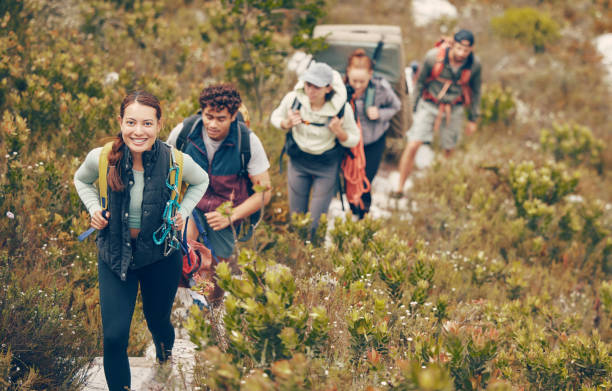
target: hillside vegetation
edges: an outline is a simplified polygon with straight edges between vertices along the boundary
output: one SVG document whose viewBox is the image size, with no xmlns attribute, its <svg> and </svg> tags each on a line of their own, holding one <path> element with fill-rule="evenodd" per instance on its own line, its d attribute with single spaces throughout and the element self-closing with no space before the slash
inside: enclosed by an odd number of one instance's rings
<svg viewBox="0 0 612 391">
<path fill-rule="evenodd" d="M 457 0 L 459 20 L 441 20 L 422 28 L 413 27 L 410 2 L 356 0 L 328 2 L 305 0 L 290 2 L 167 0 L 60 1 L 6 0 L 0 2 L 0 363 L 0 388 L 10 390 L 75 390 L 83 387 L 85 371 L 101 350 L 96 248 L 93 239 L 80 243 L 75 237 L 89 226 L 88 217 L 72 185 L 72 175 L 88 151 L 118 132 L 117 119 L 119 103 L 128 90 L 147 89 L 162 99 L 165 137 L 173 126 L 197 109 L 197 93 L 208 83 L 227 80 L 236 82 L 254 116 L 252 127 L 261 138 L 271 160 L 274 197 L 253 240 L 240 246 L 240 277 L 221 266 L 218 271 L 220 284 L 227 292 L 223 319 L 194 309 L 185 325 L 199 347 L 194 384 L 176 388 L 224 390 L 601 390 L 612 389 L 612 202 L 611 155 L 606 147 L 612 143 L 611 88 L 592 42 L 595 36 L 612 29 L 612 3 L 606 0 L 531 0 L 515 1 Z M 313 242 L 307 240 L 308 216 L 289 216 L 285 176 L 278 173 L 276 162 L 283 138 L 265 119 L 296 78 L 284 71 L 284 57 L 295 48 L 315 49 L 319 43 L 304 38 L 315 23 L 393 23 L 403 27 L 406 60 L 419 59 L 440 35 L 466 25 L 476 33 L 476 52 L 482 61 L 485 85 L 480 128 L 449 159 L 437 158 L 425 175 L 416 179 L 408 197 L 410 214 L 398 211 L 388 220 L 336 221 L 325 244 L 325 218 Z M 151 339 L 139 308 L 132 324 L 129 353 L 140 356 Z"/>
</svg>

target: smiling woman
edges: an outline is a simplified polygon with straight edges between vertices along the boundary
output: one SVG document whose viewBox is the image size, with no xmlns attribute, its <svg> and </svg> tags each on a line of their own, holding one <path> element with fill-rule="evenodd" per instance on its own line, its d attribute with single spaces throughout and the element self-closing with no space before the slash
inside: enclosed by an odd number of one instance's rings
<svg viewBox="0 0 612 391">
<path fill-rule="evenodd" d="M 151 149 L 158 135 L 161 128 L 161 120 L 158 116 L 155 108 L 135 102 L 127 107 L 123 118 L 119 117 L 121 129 L 122 137 L 135 159 L 135 164 L 139 161 L 142 168 L 142 152 L 146 151 Z"/>
<path fill-rule="evenodd" d="M 108 201 L 102 205 L 97 189 L 92 184 L 98 179 L 100 162 L 103 156 L 103 147 L 92 150 L 75 174 L 74 182 L 78 193 L 91 215 L 91 226 L 99 230 L 96 242 L 98 249 L 98 272 L 104 343 L 104 371 L 110 391 L 130 389 L 130 371 L 127 353 L 130 325 L 139 286 L 143 303 L 143 311 L 155 344 L 159 364 L 169 362 L 174 342 L 174 329 L 170 319 L 171 310 L 182 269 L 182 252 L 166 248 L 163 241 L 158 245 L 153 234 L 162 223 L 163 213 L 172 193 L 166 185 L 172 161 L 171 147 L 157 139 L 162 126 L 162 112 L 158 98 L 144 91 L 136 91 L 126 96 L 121 104 L 118 118 L 120 130 L 108 152 Z M 208 175 L 188 156 L 184 156 L 183 179 L 189 186 L 174 218 L 176 229 L 181 230 L 184 225 L 183 216 L 188 216 L 208 187 Z M 170 371 L 153 371 L 154 375 Z"/>
</svg>

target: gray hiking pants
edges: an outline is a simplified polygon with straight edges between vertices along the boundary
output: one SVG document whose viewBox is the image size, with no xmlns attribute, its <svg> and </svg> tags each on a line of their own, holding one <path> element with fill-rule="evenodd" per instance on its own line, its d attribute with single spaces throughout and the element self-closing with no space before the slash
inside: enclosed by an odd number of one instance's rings
<svg viewBox="0 0 612 391">
<path fill-rule="evenodd" d="M 288 170 L 288 184 L 290 213 L 304 213 L 309 211 L 313 220 L 311 228 L 311 235 L 315 232 L 318 225 L 321 214 L 327 213 L 332 198 L 336 192 L 341 156 L 329 162 L 320 163 L 307 163 L 291 158 L 289 159 Z"/>
</svg>

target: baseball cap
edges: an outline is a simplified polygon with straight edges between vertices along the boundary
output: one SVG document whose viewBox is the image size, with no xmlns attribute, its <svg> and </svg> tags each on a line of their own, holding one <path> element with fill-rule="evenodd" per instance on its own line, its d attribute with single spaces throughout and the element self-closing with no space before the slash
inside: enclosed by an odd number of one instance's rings
<svg viewBox="0 0 612 391">
<path fill-rule="evenodd" d="M 307 82 L 318 87 L 323 87 L 331 84 L 333 79 L 333 70 L 330 66 L 325 63 L 318 62 L 313 64 L 300 76 L 300 80 Z"/>
<path fill-rule="evenodd" d="M 463 41 L 468 41 L 470 46 L 473 46 L 474 42 L 474 37 L 473 33 L 469 30 L 465 29 L 461 29 L 454 35 L 454 39 L 455 41 L 460 43 Z"/>
</svg>

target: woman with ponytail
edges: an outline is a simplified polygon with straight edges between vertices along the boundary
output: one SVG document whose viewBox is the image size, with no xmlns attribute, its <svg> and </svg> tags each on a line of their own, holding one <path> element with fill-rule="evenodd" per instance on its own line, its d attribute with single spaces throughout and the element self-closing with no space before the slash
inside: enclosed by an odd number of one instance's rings
<svg viewBox="0 0 612 391">
<path fill-rule="evenodd" d="M 365 169 L 367 179 L 371 183 L 377 172 L 385 149 L 385 138 L 391 119 L 401 108 L 401 101 L 394 92 L 390 84 L 383 78 L 373 76 L 374 64 L 363 49 L 357 49 L 349 56 L 346 71 L 345 82 L 347 86 L 348 100 L 354 104 L 356 116 L 361 127 L 366 163 Z M 369 210 L 371 201 L 371 191 L 362 194 L 363 208 L 350 204 L 353 213 L 362 219 Z"/>
<path fill-rule="evenodd" d="M 91 215 L 91 226 L 99 230 L 96 242 L 98 249 L 98 273 L 103 334 L 105 376 L 110 391 L 131 389 L 130 372 L 127 351 L 130 326 L 138 290 L 140 286 L 144 314 L 155 345 L 158 364 L 154 369 L 147 389 L 162 389 L 172 368 L 170 360 L 175 337 L 170 315 L 182 270 L 182 251 L 166 251 L 164 243 L 156 244 L 152 235 L 163 223 L 162 215 L 172 193 L 166 185 L 172 160 L 172 148 L 158 139 L 162 124 L 162 112 L 158 98 L 142 90 L 127 94 L 121 105 L 118 118 L 120 130 L 108 155 L 108 205 L 101 205 L 99 193 L 93 184 L 98 178 L 102 147 L 93 149 L 75 174 L 74 181 L 78 193 Z M 175 229 L 183 230 L 185 221 L 208 187 L 208 175 L 188 155 L 184 155 L 183 180 L 190 185 L 186 192 L 174 219 Z"/>
</svg>

